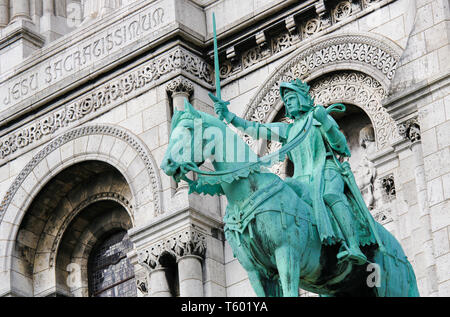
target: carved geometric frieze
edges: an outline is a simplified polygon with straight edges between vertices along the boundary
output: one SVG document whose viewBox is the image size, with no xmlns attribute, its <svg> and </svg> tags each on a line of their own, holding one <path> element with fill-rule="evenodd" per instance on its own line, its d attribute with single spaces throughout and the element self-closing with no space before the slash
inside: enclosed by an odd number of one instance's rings
<svg viewBox="0 0 450 317">
<path fill-rule="evenodd" d="M 336 6 L 331 12 L 331 14 L 334 23 L 337 23 L 351 16 L 353 13 L 354 8 L 352 3 L 350 2 L 352 1 L 340 1 Z"/>
<path fill-rule="evenodd" d="M 145 249 L 138 251 L 138 263 L 150 270 L 164 266 L 161 260 L 165 254 L 169 254 L 177 259 L 184 257 L 182 256 L 193 255 L 198 256 L 203 258 L 205 256 L 206 248 L 206 236 L 198 231 L 190 227 L 155 243 Z"/>
<path fill-rule="evenodd" d="M 327 18 L 314 17 L 306 21 L 301 27 L 301 35 L 302 39 L 306 39 L 322 31 L 327 27 L 329 26 L 329 19 Z"/>
<path fill-rule="evenodd" d="M 391 208 L 387 207 L 388 208 L 382 208 L 376 209 L 372 211 L 372 215 L 376 221 L 383 225 L 384 225 L 392 221 L 393 221 Z"/>
<path fill-rule="evenodd" d="M 11 133 L 0 139 L 0 160 L 3 160 L 18 150 L 29 146 L 38 142 L 45 136 L 51 135 L 64 128 L 76 125 L 79 121 L 94 117 L 98 114 L 114 107 L 127 99 L 129 95 L 140 89 L 149 88 L 159 79 L 164 76 L 176 71 L 185 71 L 207 83 L 212 85 L 212 79 L 208 64 L 203 61 L 186 50 L 182 48 L 177 48 L 161 56 L 157 57 L 141 66 L 137 69 L 129 72 L 99 87 L 77 99 L 41 117 L 24 127 Z"/>
<path fill-rule="evenodd" d="M 143 271 L 138 271 L 140 272 L 136 272 L 135 277 L 137 290 L 141 293 L 143 297 L 146 297 L 147 296 L 149 292 L 149 288 L 147 276 L 147 273 Z"/>
<path fill-rule="evenodd" d="M 314 3 L 316 16 L 311 18 L 310 13 L 303 15 L 303 13 L 289 15 L 284 21 L 285 30 L 277 29 L 271 30 L 270 27 L 258 32 L 255 36 L 257 44 L 252 47 L 247 47 L 244 51 L 238 52 L 235 47 L 229 47 L 233 50 L 233 54 L 229 54 L 227 49 L 226 59 L 219 61 L 222 66 L 220 74 L 222 79 L 226 79 L 235 74 L 263 61 L 270 57 L 283 51 L 301 41 L 305 40 L 318 33 L 327 29 L 333 25 L 342 22 L 342 25 L 350 21 L 348 18 L 353 16 L 366 8 L 368 13 L 371 10 L 367 9 L 375 3 L 384 0 L 349 0 L 337 2 L 334 7 L 327 9 L 326 1 L 321 0 Z M 264 33 L 264 40 L 261 39 Z M 238 54 L 242 58 L 237 58 Z M 266 43 L 271 44 L 266 46 Z"/>
</svg>

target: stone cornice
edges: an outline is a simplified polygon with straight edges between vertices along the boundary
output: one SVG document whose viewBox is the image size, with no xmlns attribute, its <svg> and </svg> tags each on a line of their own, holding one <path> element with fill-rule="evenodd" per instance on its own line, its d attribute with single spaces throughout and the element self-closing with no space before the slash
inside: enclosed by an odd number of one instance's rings
<svg viewBox="0 0 450 317">
<path fill-rule="evenodd" d="M 30 123 L 15 130 L 0 138 L 0 165 L 14 157 L 23 153 L 43 143 L 59 132 L 75 127 L 121 104 L 131 98 L 181 73 L 186 76 L 211 85 L 212 80 L 208 65 L 189 51 L 181 47 L 174 47 L 163 55 L 158 56 L 119 76 L 97 87 L 91 89 L 86 93 L 43 115 L 36 118 Z"/>
<path fill-rule="evenodd" d="M 394 120 L 400 123 L 417 116 L 418 107 L 417 106 L 420 100 L 436 91 L 437 91 L 450 84 L 450 74 L 446 72 L 440 74 L 429 80 L 425 80 L 416 84 L 388 97 L 382 101 L 383 105 Z"/>
<path fill-rule="evenodd" d="M 29 58 L 11 72 L 3 75 L 0 81 L 0 126 L 5 124 L 36 109 L 60 92 L 65 93 L 103 75 L 129 61 L 170 41 L 175 41 L 178 35 L 189 42 L 198 43 L 203 43 L 203 36 L 179 19 L 175 6 L 175 0 L 159 0 L 157 1 L 139 1 L 132 5 L 126 7 L 111 15 L 108 21 L 100 20 L 70 34 L 52 43 Z M 41 99 L 36 98 L 36 93 L 40 93 Z"/>
<path fill-rule="evenodd" d="M 45 38 L 39 34 L 27 27 L 23 26 L 18 28 L 14 29 L 4 37 L 0 38 L 0 50 L 6 47 L 11 45 L 18 40 L 23 39 L 39 48 L 42 48 L 45 42 Z"/>
<path fill-rule="evenodd" d="M 195 210 L 188 207 L 177 211 L 163 214 L 156 217 L 146 224 L 140 227 L 133 228 L 128 231 L 130 238 L 137 248 L 140 246 L 145 245 L 152 244 L 162 239 L 175 230 L 177 231 L 187 226 L 191 226 L 206 235 L 211 235 L 211 229 L 216 228 L 223 228 L 223 220 L 218 216 L 215 217 Z"/>
<path fill-rule="evenodd" d="M 154 206 L 156 215 L 163 214 L 162 201 L 159 174 L 154 160 L 144 143 L 124 129 L 112 126 L 102 125 L 92 125 L 73 129 L 61 135 L 48 144 L 33 157 L 21 171 L 14 180 L 14 181 L 5 194 L 0 204 L 0 222 L 1 222 L 13 199 L 22 184 L 37 165 L 51 153 L 70 141 L 84 136 L 95 135 L 109 135 L 122 140 L 128 144 L 141 158 L 150 177 L 151 182 Z"/>
</svg>

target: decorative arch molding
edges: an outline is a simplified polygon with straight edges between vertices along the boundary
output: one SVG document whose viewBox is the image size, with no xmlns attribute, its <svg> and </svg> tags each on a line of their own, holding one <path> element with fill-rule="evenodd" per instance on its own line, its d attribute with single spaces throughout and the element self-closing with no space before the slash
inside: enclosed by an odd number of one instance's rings
<svg viewBox="0 0 450 317">
<path fill-rule="evenodd" d="M 126 197 L 119 193 L 115 192 L 101 192 L 92 195 L 78 204 L 74 209 L 70 211 L 58 229 L 58 231 L 54 239 L 50 250 L 49 267 L 54 267 L 56 264 L 56 257 L 58 248 L 61 242 L 62 238 L 68 227 L 71 223 L 74 218 L 84 209 L 90 205 L 100 201 L 108 200 L 117 202 L 120 205 L 125 209 L 130 217 L 132 225 L 134 226 L 133 212 L 132 214 L 133 207 L 130 201 Z"/>
<path fill-rule="evenodd" d="M 75 163 L 88 159 L 97 159 L 113 165 L 123 174 L 129 184 L 134 198 L 135 212 L 150 201 L 153 202 L 155 215 L 162 213 L 162 188 L 157 166 L 149 150 L 141 140 L 128 131 L 119 127 L 107 125 L 95 125 L 91 126 L 85 126 L 71 130 L 58 137 L 38 152 L 22 170 L 11 185 L 0 205 L 0 224 L 6 216 L 11 223 L 19 226 L 20 220 L 33 199 L 45 183 L 49 181 L 55 173 Z M 70 142 L 75 142 L 82 138 L 88 138 L 83 141 L 88 143 L 89 137 L 99 136 L 99 142 L 90 149 L 89 144 L 85 144 L 85 149 L 74 151 L 73 156 L 63 160 L 59 158 L 52 170 L 46 158 Z M 138 188 L 131 178 L 126 172 L 131 168 L 122 164 L 120 155 L 128 151 L 133 153 L 135 158 L 129 165 L 136 161 L 136 166 L 142 166 L 146 173 L 136 173 L 140 178 L 140 182 L 148 185 Z M 101 153 L 101 144 L 105 136 L 109 136 L 114 140 L 119 140 L 125 143 L 121 153 L 115 155 L 111 149 L 106 153 Z M 31 179 L 30 174 L 41 165 L 46 165 L 47 173 L 37 181 Z M 33 186 L 26 183 L 28 179 L 35 186 L 30 190 L 24 190 L 28 186 Z M 150 194 L 146 187 L 150 187 Z M 34 173 L 38 175 L 43 173 Z"/>
<path fill-rule="evenodd" d="M 327 105 L 335 103 L 343 103 L 352 104 L 359 107 L 367 114 L 371 121 L 374 129 L 377 148 L 381 149 L 389 145 L 389 142 L 399 137 L 395 122 L 390 116 L 387 111 L 382 105 L 381 101 L 387 96 L 387 92 L 377 80 L 368 75 L 358 72 L 339 72 L 324 76 L 311 83 L 311 94 L 315 99 L 315 103 L 323 105 Z"/>
<path fill-rule="evenodd" d="M 332 34 L 318 39 L 300 48 L 292 54 L 282 66 L 273 72 L 247 106 L 244 112 L 244 119 L 262 122 L 267 122 L 275 116 L 273 112 L 280 101 L 279 88 L 280 83 L 298 78 L 309 82 L 330 72 L 339 70 L 344 71 L 356 71 L 361 72 L 371 77 L 380 84 L 385 91 L 389 89 L 390 82 L 393 78 L 403 50 L 396 44 L 387 38 L 377 35 L 366 33 L 345 33 L 343 34 Z"/>
</svg>

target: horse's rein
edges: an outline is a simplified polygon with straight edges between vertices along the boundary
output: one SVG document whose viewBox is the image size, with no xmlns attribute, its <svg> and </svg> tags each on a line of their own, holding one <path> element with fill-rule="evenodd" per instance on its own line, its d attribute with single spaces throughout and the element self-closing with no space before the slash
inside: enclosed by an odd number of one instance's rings
<svg viewBox="0 0 450 317">
<path fill-rule="evenodd" d="M 194 181 L 190 180 L 185 176 L 186 172 L 192 171 L 200 175 L 209 176 L 220 176 L 225 175 L 243 170 L 259 164 L 264 164 L 272 158 L 286 153 L 290 151 L 304 140 L 308 134 L 311 129 L 313 121 L 314 108 L 308 112 L 308 118 L 298 134 L 294 138 L 291 142 L 285 145 L 275 152 L 267 155 L 259 159 L 255 162 L 250 163 L 238 168 L 220 171 L 209 172 L 200 170 L 195 164 L 183 165 L 180 167 L 183 173 L 184 178 L 182 177 L 185 181 L 192 182 Z M 346 108 L 344 104 L 334 104 L 326 108 L 327 113 L 336 112 L 345 112 Z"/>
</svg>

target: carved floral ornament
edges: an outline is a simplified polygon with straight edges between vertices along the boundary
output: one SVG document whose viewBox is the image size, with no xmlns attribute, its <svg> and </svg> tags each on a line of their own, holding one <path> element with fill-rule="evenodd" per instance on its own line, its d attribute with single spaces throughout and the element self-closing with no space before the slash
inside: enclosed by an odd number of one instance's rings
<svg viewBox="0 0 450 317">
<path fill-rule="evenodd" d="M 191 81 L 188 80 L 181 76 L 179 76 L 167 84 L 166 89 L 167 92 L 171 95 L 173 95 L 177 93 L 184 93 L 190 96 L 194 91 L 194 86 Z"/>
<path fill-rule="evenodd" d="M 284 51 L 300 42 L 317 35 L 323 31 L 327 32 L 332 25 L 339 24 L 343 25 L 351 21 L 351 17 L 365 10 L 368 14 L 372 6 L 378 4 L 386 0 L 351 0 L 337 1 L 328 9 L 323 0 L 314 2 L 317 15 L 313 16 L 298 14 L 294 14 L 285 19 L 285 28 L 282 30 L 272 30 L 266 29 L 254 35 L 255 42 L 252 47 L 241 52 L 233 46 L 227 49 L 226 59 L 221 62 L 220 75 L 222 79 L 226 79 L 239 73 L 248 68 Z"/>
<path fill-rule="evenodd" d="M 377 135 L 377 148 L 382 148 L 387 145 L 389 140 L 397 135 L 397 130 L 393 121 L 381 105 L 381 100 L 386 94 L 385 86 L 392 80 L 400 57 L 400 53 L 378 39 L 373 38 L 362 35 L 338 35 L 318 40 L 315 45 L 310 46 L 296 54 L 263 84 L 262 88 L 250 102 L 245 111 L 245 119 L 261 122 L 267 122 L 272 116 L 272 112 L 276 110 L 276 106 L 281 100 L 279 94 L 279 86 L 281 82 L 291 81 L 296 78 L 306 80 L 325 68 L 344 64 L 347 69 L 353 67 L 358 70 L 377 75 L 377 79 L 364 73 L 360 75 L 352 75 L 347 71 L 343 74 L 333 78 L 327 82 L 328 87 L 323 84 L 317 84 L 311 88 L 313 96 L 317 98 L 316 103 L 324 104 L 344 99 L 357 105 L 365 110 L 373 122 Z M 383 79 L 382 84 L 378 78 Z"/>
<path fill-rule="evenodd" d="M 164 265 L 160 262 L 162 256 L 169 254 L 178 259 L 188 255 L 195 255 L 203 258 L 205 256 L 206 248 L 206 236 L 203 234 L 192 228 L 188 228 L 170 237 L 164 239 L 143 250 L 138 251 L 138 262 L 143 266 L 149 270 L 153 270 Z"/>
<path fill-rule="evenodd" d="M 213 83 L 209 66 L 199 58 L 194 56 L 186 50 L 181 48 L 177 48 L 164 55 L 151 60 L 138 68 L 127 73 L 67 104 L 34 121 L 30 124 L 11 133 L 0 139 L 0 161 L 5 159 L 20 149 L 27 147 L 40 141 L 43 137 L 54 134 L 58 131 L 64 128 L 74 126 L 80 121 L 96 115 L 100 112 L 114 107 L 130 98 L 137 91 L 143 89 L 148 89 L 157 84 L 157 80 L 175 71 L 184 71 L 211 85 Z"/>
<path fill-rule="evenodd" d="M 421 140 L 421 135 L 420 126 L 417 118 L 413 118 L 413 119 L 408 120 L 400 124 L 399 123 L 398 130 L 399 133 L 403 138 L 407 139 L 413 143 L 417 142 Z"/>
</svg>

